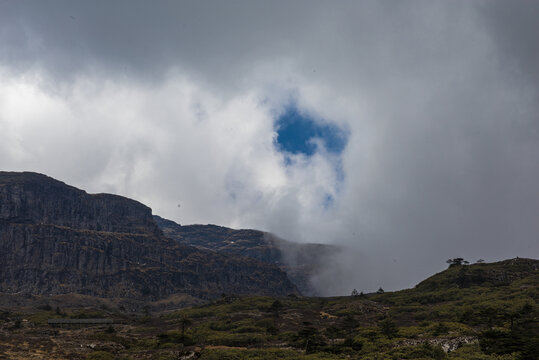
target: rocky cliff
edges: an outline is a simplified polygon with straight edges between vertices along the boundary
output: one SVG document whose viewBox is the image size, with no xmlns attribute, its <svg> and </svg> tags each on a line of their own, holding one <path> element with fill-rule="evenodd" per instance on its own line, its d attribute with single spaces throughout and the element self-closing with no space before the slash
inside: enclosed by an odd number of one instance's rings
<svg viewBox="0 0 539 360">
<path fill-rule="evenodd" d="M 306 243 L 306 244 L 297 243 L 281 239 L 270 233 L 249 229 L 243 229 L 237 230 L 215 225 L 188 225 L 182 226 L 172 221 L 154 215 L 154 219 L 166 236 L 177 241 L 181 244 L 238 256 L 246 256 L 269 264 L 273 264 L 278 266 L 287 273 L 290 279 L 304 295 L 319 295 L 311 280 L 327 263 L 332 256 L 341 249 L 330 245 Z"/>
<path fill-rule="evenodd" d="M 0 292 L 7 293 L 51 294 L 77 293 L 105 297 L 123 297 L 157 299 L 178 293 L 185 293 L 201 298 L 211 298 L 223 293 L 248 294 L 284 295 L 298 291 L 278 267 L 245 257 L 228 255 L 199 249 L 167 239 L 152 218 L 151 209 L 140 203 L 123 197 L 107 194 L 92 195 L 41 174 L 0 172 Z"/>
</svg>

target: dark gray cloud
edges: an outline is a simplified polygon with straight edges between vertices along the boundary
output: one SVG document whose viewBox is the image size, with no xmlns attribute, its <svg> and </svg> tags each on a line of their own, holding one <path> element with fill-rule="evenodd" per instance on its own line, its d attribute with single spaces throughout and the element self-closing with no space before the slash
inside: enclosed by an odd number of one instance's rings
<svg viewBox="0 0 539 360">
<path fill-rule="evenodd" d="M 520 76 L 520 81 L 529 81 L 535 88 L 539 82 L 539 43 L 536 36 L 539 30 L 539 24 L 537 21 L 539 14 L 539 5 L 536 1 L 526 0 L 521 0 L 513 2 L 498 1 L 486 1 L 480 9 L 487 29 L 499 50 L 498 55 L 503 58 L 506 72 L 518 72 Z"/>
<path fill-rule="evenodd" d="M 494 260 L 517 256 L 539 257 L 539 159 L 539 46 L 537 41 L 539 6 L 535 1 L 368 1 L 356 2 L 176 1 L 152 3 L 144 1 L 0 1 L 0 168 L 39 170 L 93 191 L 113 191 L 139 199 L 151 205 L 155 212 L 183 223 L 208 222 L 269 230 L 291 240 L 339 243 L 354 248 L 333 261 L 315 280 L 327 294 L 410 286 L 443 267 L 447 257 Z M 322 147 L 313 157 L 295 156 L 291 167 L 275 147 L 275 117 L 292 101 L 309 114 L 349 130 L 348 142 L 342 154 L 333 154 Z M 329 208 L 323 204 L 328 195 L 335 199 Z"/>
<path fill-rule="evenodd" d="M 193 1 L 162 1 L 156 6 L 151 6 L 145 1 L 105 1 L 89 2 L 55 1 L 50 2 L 23 1 L 19 2 L 2 2 L 1 7 L 1 38 L 7 49 L 1 58 L 22 71 L 32 66 L 42 67 L 57 77 L 62 78 L 83 71 L 91 70 L 152 80 L 163 77 L 171 67 L 181 67 L 210 82 L 221 80 L 229 85 L 243 73 L 250 71 L 254 58 L 261 59 L 284 49 L 293 50 L 293 43 L 300 41 L 297 36 L 304 17 L 310 17 L 314 4 L 299 3 L 286 5 L 286 11 L 262 1 L 249 2 L 239 1 L 226 2 L 218 1 L 201 2 Z"/>
</svg>

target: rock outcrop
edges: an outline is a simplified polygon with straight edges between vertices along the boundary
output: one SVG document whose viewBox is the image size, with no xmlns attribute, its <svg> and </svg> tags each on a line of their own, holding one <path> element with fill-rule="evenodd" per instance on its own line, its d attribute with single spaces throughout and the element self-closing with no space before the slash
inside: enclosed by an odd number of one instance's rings
<svg viewBox="0 0 539 360">
<path fill-rule="evenodd" d="M 329 262 L 331 257 L 341 250 L 337 247 L 329 245 L 308 243 L 297 243 L 281 239 L 270 233 L 249 229 L 243 229 L 237 230 L 215 225 L 180 225 L 170 220 L 154 215 L 155 221 L 166 236 L 175 240 L 180 244 L 193 246 L 200 249 L 211 250 L 222 253 L 248 257 L 270 264 L 277 265 L 288 274 L 291 281 L 295 284 L 302 294 L 312 296 L 319 295 L 316 288 L 311 283 L 311 279 Z"/>
<path fill-rule="evenodd" d="M 107 194 L 92 195 L 41 174 L 0 172 L 0 292 L 54 295 L 72 293 L 106 297 L 128 297 L 154 300 L 178 293 L 184 293 L 201 298 L 213 298 L 223 293 L 246 294 L 282 295 L 298 292 L 296 288 L 288 279 L 285 273 L 276 266 L 246 257 L 228 255 L 199 249 L 166 238 L 153 219 L 150 208 L 136 201 L 119 196 Z"/>
</svg>

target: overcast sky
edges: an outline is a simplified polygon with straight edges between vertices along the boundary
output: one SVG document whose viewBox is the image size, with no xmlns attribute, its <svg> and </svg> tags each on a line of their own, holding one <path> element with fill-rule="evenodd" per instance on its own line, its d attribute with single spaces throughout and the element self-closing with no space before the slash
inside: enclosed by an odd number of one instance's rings
<svg viewBox="0 0 539 360">
<path fill-rule="evenodd" d="M 183 224 L 200 223 L 267 230 L 289 240 L 338 244 L 354 248 L 332 263 L 317 279 L 319 288 L 327 294 L 349 293 L 352 288 L 365 291 L 406 288 L 443 268 L 448 257 L 493 261 L 516 256 L 539 258 L 539 2 L 531 1 L 151 1 L 32 1 L 0 0 L 0 170 L 41 172 L 92 193 L 111 191 L 146 203 L 157 214 Z"/>
</svg>

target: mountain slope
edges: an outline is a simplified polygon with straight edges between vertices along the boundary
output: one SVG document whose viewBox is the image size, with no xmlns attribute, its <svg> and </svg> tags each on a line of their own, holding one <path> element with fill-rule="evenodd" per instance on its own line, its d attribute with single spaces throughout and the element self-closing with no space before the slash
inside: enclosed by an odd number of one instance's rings
<svg viewBox="0 0 539 360">
<path fill-rule="evenodd" d="M 416 285 L 416 289 L 429 290 L 444 289 L 454 287 L 465 288 L 473 286 L 500 286 L 507 285 L 517 280 L 538 274 L 539 266 L 539 261 L 532 259 L 516 258 L 493 263 L 480 263 L 467 266 L 452 266 L 445 270 L 428 278 Z"/>
<path fill-rule="evenodd" d="M 179 359 L 302 359 L 309 360 L 332 359 L 354 359 L 527 360 L 536 360 L 539 353 L 539 309 L 536 302 L 539 297 L 539 260 L 517 258 L 495 263 L 454 266 L 425 280 L 440 284 L 434 291 L 423 285 L 401 291 L 328 298 L 298 297 L 225 296 L 199 306 L 157 313 L 155 307 L 137 314 L 116 306 L 104 307 L 65 308 L 61 302 L 62 311 L 53 311 L 57 303 L 40 307 L 2 306 L 0 313 L 0 358 L 17 359 Z M 92 317 L 115 319 L 110 329 L 98 326 L 56 330 L 47 327 L 47 318 L 69 318 Z M 461 269 L 474 274 L 479 268 L 495 279 L 501 274 L 508 274 L 507 281 L 500 285 L 488 281 L 462 286 L 455 282 Z"/>
<path fill-rule="evenodd" d="M 287 273 L 290 279 L 304 295 L 318 295 L 316 290 L 311 283 L 311 278 L 318 273 L 332 255 L 341 250 L 335 246 L 319 244 L 303 244 L 287 241 L 279 238 L 270 233 L 249 229 L 243 229 L 237 230 L 215 225 L 180 225 L 172 221 L 154 215 L 155 221 L 166 236 L 177 241 L 181 244 L 193 246 L 201 249 L 212 250 L 217 252 L 249 257 L 266 263 L 278 265 L 281 269 Z"/>
<path fill-rule="evenodd" d="M 298 292 L 280 268 L 244 257 L 236 257 L 179 244 L 165 237 L 152 218 L 151 209 L 133 200 L 114 195 L 104 194 L 92 195 L 41 174 L 0 172 L 0 292 L 9 293 L 52 294 L 77 293 L 95 296 L 157 299 L 178 293 L 185 293 L 201 298 L 216 297 L 223 293 L 282 295 Z"/>
</svg>

